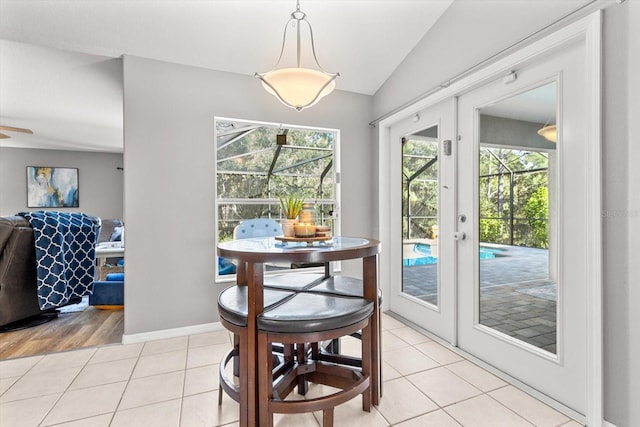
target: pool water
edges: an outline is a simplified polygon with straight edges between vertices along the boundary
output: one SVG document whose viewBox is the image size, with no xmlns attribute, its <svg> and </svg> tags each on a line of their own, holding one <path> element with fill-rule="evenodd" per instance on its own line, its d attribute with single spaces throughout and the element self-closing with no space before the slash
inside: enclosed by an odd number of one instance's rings
<svg viewBox="0 0 640 427">
<path fill-rule="evenodd" d="M 430 244 L 418 243 L 414 245 L 414 252 L 424 256 L 422 256 L 415 258 L 407 258 L 403 259 L 403 267 L 417 266 L 424 265 L 435 264 L 438 262 L 438 258 L 432 256 Z M 501 251 L 498 249 L 494 249 L 480 246 L 480 259 L 492 259 L 496 257 L 496 252 Z"/>
<path fill-rule="evenodd" d="M 424 256 L 426 257 L 409 258 L 403 259 L 403 267 L 407 267 L 425 265 L 436 264 L 438 260 L 436 257 L 428 256 Z"/>
</svg>

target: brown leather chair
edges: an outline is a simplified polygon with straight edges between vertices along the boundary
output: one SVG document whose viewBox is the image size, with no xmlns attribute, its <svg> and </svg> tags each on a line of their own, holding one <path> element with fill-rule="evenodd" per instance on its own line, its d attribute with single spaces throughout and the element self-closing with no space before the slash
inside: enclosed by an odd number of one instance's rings
<svg viewBox="0 0 640 427">
<path fill-rule="evenodd" d="M 18 321 L 55 310 L 40 310 L 37 295 L 36 260 L 35 254 L 34 233 L 28 221 L 20 216 L 11 216 L 7 217 L 0 217 L 0 327 Z"/>
</svg>

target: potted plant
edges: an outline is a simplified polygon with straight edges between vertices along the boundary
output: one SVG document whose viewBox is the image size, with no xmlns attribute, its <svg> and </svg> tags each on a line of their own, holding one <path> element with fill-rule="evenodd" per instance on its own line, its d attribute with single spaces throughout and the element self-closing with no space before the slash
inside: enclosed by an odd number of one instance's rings
<svg viewBox="0 0 640 427">
<path fill-rule="evenodd" d="M 297 218 L 302 208 L 304 201 L 304 197 L 298 194 L 293 194 L 288 196 L 279 198 L 283 215 L 287 218 L 281 221 L 284 237 L 293 237 L 295 234 L 294 229 L 294 225 L 297 221 Z"/>
</svg>

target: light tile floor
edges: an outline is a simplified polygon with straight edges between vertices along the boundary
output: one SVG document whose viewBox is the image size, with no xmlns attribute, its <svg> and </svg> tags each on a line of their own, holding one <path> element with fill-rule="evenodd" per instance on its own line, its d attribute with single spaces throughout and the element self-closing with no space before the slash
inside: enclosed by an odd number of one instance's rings
<svg viewBox="0 0 640 427">
<path fill-rule="evenodd" d="M 0 361 L 0 426 L 5 427 L 55 426 L 63 427 L 150 426 L 156 427 L 238 426 L 238 405 L 225 395 L 222 406 L 217 405 L 218 363 L 230 344 L 230 335 L 225 331 L 211 333 L 126 345 L 114 345 L 40 356 Z M 409 427 L 488 426 L 492 427 L 539 426 L 556 426 L 575 427 L 579 424 L 390 316 L 383 315 L 384 394 L 380 404 L 369 413 L 362 412 L 360 399 L 356 398 L 336 408 L 335 425 L 354 427 L 400 426 Z M 275 416 L 275 426 L 321 426 L 321 414 Z M 360 345 L 354 339 L 344 339 L 343 351 L 356 355 Z M 311 387 L 308 397 L 313 397 L 326 390 L 320 385 Z"/>
</svg>

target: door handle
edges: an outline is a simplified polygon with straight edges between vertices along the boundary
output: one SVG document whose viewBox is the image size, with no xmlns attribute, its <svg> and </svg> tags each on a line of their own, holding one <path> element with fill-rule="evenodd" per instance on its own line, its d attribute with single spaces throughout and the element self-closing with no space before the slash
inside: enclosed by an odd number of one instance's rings
<svg viewBox="0 0 640 427">
<path fill-rule="evenodd" d="M 466 239 L 466 233 L 464 232 L 455 232 L 453 236 L 455 241 L 461 241 Z"/>
</svg>

